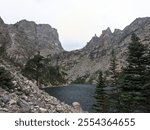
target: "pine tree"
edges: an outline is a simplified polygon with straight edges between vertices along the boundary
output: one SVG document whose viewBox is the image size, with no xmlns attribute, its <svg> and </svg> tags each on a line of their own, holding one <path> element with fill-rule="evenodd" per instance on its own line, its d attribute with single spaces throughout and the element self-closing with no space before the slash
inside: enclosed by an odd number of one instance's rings
<svg viewBox="0 0 150 130">
<path fill-rule="evenodd" d="M 48 58 L 44 58 L 43 55 L 42 57 L 38 51 L 38 54 L 33 57 L 32 59 L 28 60 L 25 66 L 22 71 L 22 74 L 28 78 L 28 79 L 32 80 L 36 80 L 38 86 L 39 86 L 40 88 L 41 84 L 48 86 L 46 85 L 58 85 L 66 83 L 65 75 L 67 74 L 62 70 L 60 72 L 60 68 L 58 72 L 58 68 L 60 66 L 51 66 L 50 61 L 50 59 Z"/>
<path fill-rule="evenodd" d="M 14 89 L 14 86 L 12 82 L 13 78 L 10 73 L 9 71 L 8 73 L 7 69 L 6 71 L 4 67 L 0 67 L 0 87 L 8 91 L 11 91 L 9 90 Z"/>
<path fill-rule="evenodd" d="M 146 89 L 150 89 L 150 49 L 147 49 L 147 53 L 145 61 L 146 63 L 144 64 L 146 64 L 145 77 L 145 87 Z"/>
<path fill-rule="evenodd" d="M 147 108 L 146 106 L 147 110 L 147 112 L 150 112 L 150 49 L 147 49 L 146 61 L 145 59 L 146 63 L 145 78 L 144 93 L 143 91 L 145 98 L 145 104 L 147 104 Z"/>
<path fill-rule="evenodd" d="M 44 74 L 43 75 L 44 69 L 43 59 L 44 57 L 40 55 L 40 53 L 39 51 L 37 55 L 36 55 L 26 63 L 25 68 L 23 70 L 23 74 L 30 79 L 35 79 L 37 82 L 37 86 L 40 86 L 42 77 Z"/>
<path fill-rule="evenodd" d="M 102 71 L 100 71 L 98 76 L 98 80 L 97 87 L 95 87 L 99 90 L 105 87 L 105 85 Z"/>
<path fill-rule="evenodd" d="M 128 50 L 127 65 L 123 70 L 122 74 L 121 89 L 122 87 L 120 94 L 120 104 L 121 112 L 143 112 L 145 111 L 145 107 L 144 104 L 146 100 L 146 99 L 143 93 L 145 83 L 146 79 L 145 73 L 146 67 L 145 61 L 146 59 L 145 57 L 146 53 L 146 49 L 144 45 L 140 43 L 140 39 L 139 38 L 136 34 L 132 34 L 131 39 L 131 43 L 129 43 Z"/>
<path fill-rule="evenodd" d="M 112 81 L 112 85 L 115 86 L 117 85 L 118 79 L 117 65 L 117 64 L 116 60 L 117 62 L 116 57 L 114 52 L 114 48 L 111 53 L 111 55 L 112 55 L 110 60 L 111 60 L 110 66 L 109 69 L 110 77 Z"/>
<path fill-rule="evenodd" d="M 102 71 L 100 71 L 98 77 L 98 79 L 95 92 L 95 97 L 96 101 L 94 105 L 93 104 L 93 108 L 94 112 L 107 112 L 108 108 L 108 103 L 107 105 L 108 101 L 108 97 L 105 93 L 103 89 L 105 86 L 105 84 Z"/>
<path fill-rule="evenodd" d="M 144 63 L 145 61 L 144 54 L 145 56 L 146 49 L 144 45 L 140 43 L 140 39 L 139 38 L 136 34 L 132 34 L 131 38 L 131 42 L 128 47 L 129 54 L 126 61 L 127 61 L 127 65 L 125 69 L 124 67 L 123 74 L 123 80 L 122 85 L 123 89 L 136 90 L 143 89 L 145 78 L 144 80 L 145 75 L 145 71 L 146 67 Z"/>
</svg>

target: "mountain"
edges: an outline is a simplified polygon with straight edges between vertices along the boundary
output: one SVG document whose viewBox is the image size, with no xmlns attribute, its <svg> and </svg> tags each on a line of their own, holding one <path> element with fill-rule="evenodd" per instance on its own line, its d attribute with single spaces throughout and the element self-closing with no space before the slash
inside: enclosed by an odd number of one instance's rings
<svg viewBox="0 0 150 130">
<path fill-rule="evenodd" d="M 33 22 L 29 21 L 23 20 L 15 24 L 8 25 L 4 23 L 0 17 L 0 112 L 84 112 L 82 111 L 78 111 L 74 105 L 72 107 L 47 94 L 38 88 L 35 82 L 28 79 L 21 74 L 20 69 L 13 64 L 10 59 L 13 59 L 13 63 L 19 63 L 24 64 L 38 52 L 43 56 L 50 58 L 50 64 L 57 67 L 59 71 L 59 69 L 63 69 L 67 73 L 66 78 L 68 79 L 68 83 L 72 82 L 79 83 L 91 83 L 95 82 L 99 69 L 106 73 L 109 67 L 111 56 L 112 49 L 114 50 L 117 60 L 118 66 L 118 70 L 120 70 L 122 66 L 126 66 L 125 60 L 127 56 L 127 47 L 130 42 L 131 34 L 135 32 L 140 39 L 141 39 L 141 43 L 150 47 L 150 17 L 143 18 L 138 18 L 129 25 L 122 30 L 116 29 L 112 32 L 109 27 L 101 32 L 103 33 L 99 36 L 94 35 L 84 48 L 76 50 L 70 52 L 64 51 L 59 40 L 57 30 L 53 28 L 49 25 L 43 24 L 37 24 Z"/>
<path fill-rule="evenodd" d="M 67 74 L 66 78 L 67 78 L 69 83 L 75 81 L 90 82 L 94 82 L 97 76 L 97 72 L 100 70 L 107 73 L 109 67 L 111 55 L 113 49 L 117 58 L 118 68 L 119 71 L 125 64 L 125 60 L 127 56 L 127 47 L 130 42 L 130 38 L 132 33 L 136 33 L 140 38 L 142 43 L 149 45 L 150 41 L 150 17 L 146 17 L 144 18 L 137 18 L 129 25 L 122 30 L 116 28 L 113 33 L 109 27 L 105 30 L 103 30 L 101 36 L 93 36 L 91 40 L 87 44 L 84 48 L 68 52 L 63 49 L 58 36 L 57 30 L 46 24 L 36 24 L 35 22 L 24 20 L 19 21 L 15 24 L 10 25 L 6 24 L 0 18 L 0 44 L 6 43 L 7 46 L 6 53 L 13 61 L 18 62 L 22 64 L 26 63 L 26 61 L 32 57 L 40 50 L 41 55 L 45 57 L 50 57 L 51 64 L 54 66 L 59 65 L 61 69 L 65 70 Z M 2 45 L 0 45 L 0 49 L 3 49 Z"/>
<path fill-rule="evenodd" d="M 58 100 L 58 99 L 39 89 L 35 82 L 28 79 L 21 74 L 20 69 L 20 67 L 18 70 L 18 66 L 14 66 L 14 65 L 8 57 L 8 51 L 11 56 L 16 53 L 10 53 L 9 50 L 11 50 L 13 46 L 14 51 L 17 51 L 19 44 L 26 44 L 23 40 L 27 40 L 22 38 L 22 34 L 20 38 L 15 36 L 18 33 L 15 29 L 10 33 L 10 28 L 12 29 L 13 27 L 9 27 L 13 25 L 5 25 L 2 19 L 0 19 L 0 113 L 11 112 L 16 113 L 20 112 L 23 113 L 25 112 L 30 113 L 28 112 L 35 113 L 54 113 L 59 112 L 57 113 L 83 112 L 82 108 L 81 108 L 79 103 L 75 102 L 70 106 Z M 55 42 L 59 39 L 53 37 L 52 40 L 55 40 L 52 42 Z M 60 42 L 59 44 L 60 50 L 64 50 L 61 47 Z M 40 49 L 46 49 L 42 45 Z M 13 31 L 16 31 L 13 36 Z M 18 40 L 13 42 L 13 37 L 15 41 L 16 40 Z M 38 34 L 42 36 L 43 34 Z M 56 49 L 57 51 L 58 47 L 58 45 Z M 19 40 L 17 39 L 15 38 L 19 38 Z M 41 41 L 42 43 L 42 39 L 41 37 Z M 22 42 L 18 41 L 22 40 Z M 25 32 L 28 33 L 30 32 Z M 50 42 L 49 43 L 51 46 Z M 29 49 L 31 48 L 26 48 Z"/>
<path fill-rule="evenodd" d="M 17 62 L 22 63 L 24 63 L 29 59 L 35 55 L 38 51 L 40 52 L 42 56 L 46 57 L 47 55 L 51 55 L 62 52 L 63 50 L 63 49 L 59 40 L 59 37 L 56 29 L 47 24 L 36 24 L 35 22 L 24 20 L 22 20 L 14 24 L 9 24 L 11 25 L 5 24 L 1 18 L 0 26 L 6 29 L 0 30 L 1 33 L 5 33 L 5 35 L 9 41 L 10 45 L 7 49 L 7 55 Z M 1 38 L 0 38 L 1 40 L 3 39 Z"/>
<path fill-rule="evenodd" d="M 124 66 L 125 65 L 125 61 L 127 54 L 127 47 L 130 42 L 131 35 L 132 33 L 136 33 L 140 38 L 142 43 L 145 44 L 150 45 L 150 17 L 138 18 L 129 25 L 122 30 L 118 29 L 115 29 L 114 32 L 111 32 L 110 28 L 106 28 L 108 29 L 102 31 L 102 33 L 99 37 L 95 35 L 87 44 L 83 49 L 77 50 L 69 52 L 63 52 L 61 53 L 57 56 L 59 60 L 59 64 L 63 69 L 67 71 L 68 76 L 68 80 L 71 82 L 73 81 L 92 82 L 96 79 L 98 70 L 101 70 L 106 73 L 109 67 L 112 49 L 114 49 L 115 54 L 117 58 L 118 68 L 119 71 L 123 65 Z M 56 57 L 56 55 L 53 59 L 53 65 L 57 64 L 56 63 L 55 61 Z"/>
</svg>

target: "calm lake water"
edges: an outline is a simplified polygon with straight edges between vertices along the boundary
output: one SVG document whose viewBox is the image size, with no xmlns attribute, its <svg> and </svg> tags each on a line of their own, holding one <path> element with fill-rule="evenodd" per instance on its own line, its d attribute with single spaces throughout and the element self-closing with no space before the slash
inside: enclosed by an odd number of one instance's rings
<svg viewBox="0 0 150 130">
<path fill-rule="evenodd" d="M 74 102 L 79 102 L 84 110 L 90 112 L 92 112 L 92 108 L 94 103 L 95 103 L 94 95 L 96 86 L 94 85 L 73 84 L 71 85 L 70 85 L 66 87 L 60 87 L 50 88 L 46 88 L 45 91 L 51 95 L 66 103 L 67 104 L 71 105 Z"/>
<path fill-rule="evenodd" d="M 142 91 L 116 91 L 118 90 L 114 87 L 106 86 L 108 87 L 103 88 L 103 91 L 100 91 L 100 95 L 98 98 L 98 108 L 98 112 L 102 112 L 108 113 L 106 112 L 112 113 L 121 112 L 131 112 L 129 113 L 136 112 L 150 112 L 149 98 L 147 99 Z M 73 84 L 66 87 L 62 87 L 48 88 L 45 89 L 46 92 L 64 102 L 67 104 L 72 105 L 73 102 L 79 102 L 81 105 L 84 111 L 93 112 L 93 104 L 96 104 L 96 100 L 95 97 L 94 99 L 96 86 L 95 85 L 79 84 Z"/>
</svg>

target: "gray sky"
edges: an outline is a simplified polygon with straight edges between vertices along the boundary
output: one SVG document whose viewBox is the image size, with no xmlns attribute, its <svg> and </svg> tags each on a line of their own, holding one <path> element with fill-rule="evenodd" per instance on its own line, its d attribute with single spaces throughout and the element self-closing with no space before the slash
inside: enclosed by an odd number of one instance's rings
<svg viewBox="0 0 150 130">
<path fill-rule="evenodd" d="M 0 0 L 0 15 L 6 23 L 15 23 L 22 19 L 26 19 L 31 21 L 35 21 L 37 23 L 47 23 L 58 30 L 60 40 L 63 46 L 67 50 L 71 50 L 80 48 L 86 45 L 86 44 L 96 33 L 99 37 L 102 30 L 107 29 L 105 28 L 110 27 L 112 31 L 116 28 L 122 29 L 133 21 L 136 17 L 143 17 L 150 16 L 150 0 Z"/>
</svg>

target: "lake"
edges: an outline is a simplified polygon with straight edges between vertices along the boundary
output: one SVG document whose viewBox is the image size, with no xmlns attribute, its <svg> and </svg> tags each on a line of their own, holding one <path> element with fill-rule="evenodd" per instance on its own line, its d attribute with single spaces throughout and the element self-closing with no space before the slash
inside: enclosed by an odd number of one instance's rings
<svg viewBox="0 0 150 130">
<path fill-rule="evenodd" d="M 71 85 L 64 87 L 60 87 L 46 88 L 45 91 L 51 95 L 57 98 L 61 101 L 66 103 L 67 104 L 72 105 L 73 102 L 79 102 L 81 105 L 84 111 L 92 112 L 92 108 L 94 103 L 95 103 L 95 100 L 94 95 L 96 86 L 95 85 L 81 84 L 71 84 Z"/>
<path fill-rule="evenodd" d="M 121 112 L 131 112 L 129 113 L 136 112 L 150 112 L 150 109 L 149 100 L 145 97 L 144 92 L 140 91 L 118 91 L 116 87 L 112 87 L 108 86 L 104 88 L 103 89 L 103 90 L 98 93 L 100 93 L 97 102 L 98 100 L 98 112 L 102 112 L 108 113 L 106 112 L 112 113 Z M 96 104 L 96 100 L 95 97 L 94 99 L 96 86 L 95 85 L 81 84 L 72 84 L 65 87 L 56 87 L 48 88 L 44 89 L 46 92 L 53 96 L 57 98 L 61 101 L 66 103 L 67 104 L 72 105 L 73 102 L 79 102 L 84 111 L 92 112 L 96 112 L 92 110 L 93 106 L 93 104 Z"/>
</svg>

